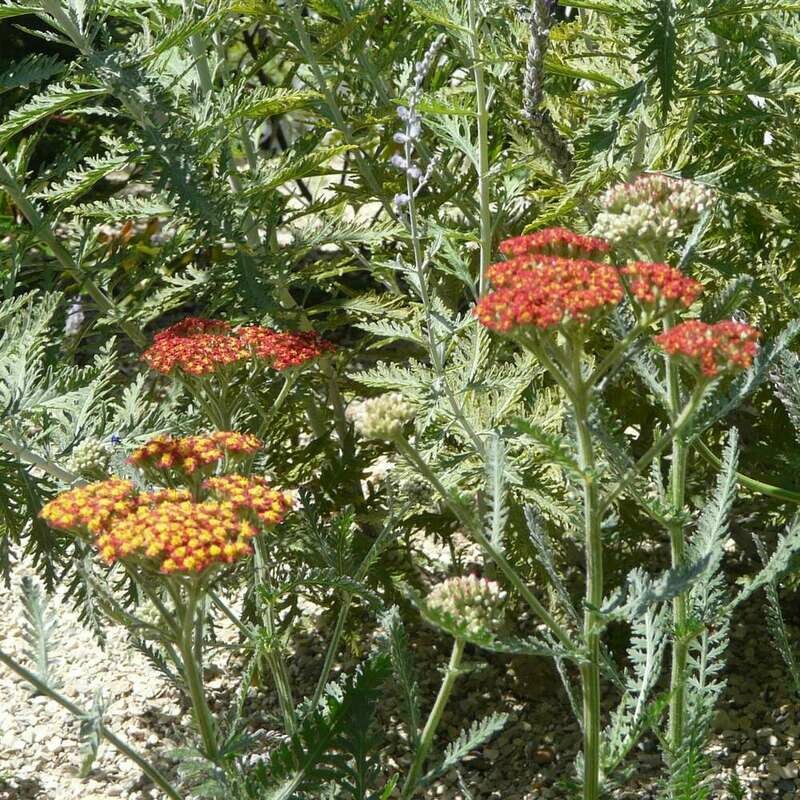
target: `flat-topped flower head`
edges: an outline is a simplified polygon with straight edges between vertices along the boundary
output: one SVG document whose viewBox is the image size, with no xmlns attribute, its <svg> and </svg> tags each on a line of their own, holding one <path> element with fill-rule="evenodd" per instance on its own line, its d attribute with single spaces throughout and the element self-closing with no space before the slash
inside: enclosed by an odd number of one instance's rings
<svg viewBox="0 0 800 800">
<path fill-rule="evenodd" d="M 215 373 L 230 365 L 237 365 L 256 359 L 277 370 L 298 366 L 335 349 L 333 345 L 313 332 L 280 332 L 261 326 L 247 326 L 234 330 L 229 323 L 219 320 L 191 317 L 156 334 L 152 346 L 143 353 L 142 357 L 152 369 L 165 374 L 175 371 L 199 377 Z"/>
<path fill-rule="evenodd" d="M 504 333 L 528 327 L 546 330 L 569 324 L 586 325 L 618 304 L 623 296 L 622 286 L 615 267 L 588 260 L 553 258 L 534 265 L 529 269 L 516 268 L 501 280 L 502 286 L 481 298 L 473 311 L 481 323 L 492 330 Z"/>
<path fill-rule="evenodd" d="M 197 502 L 164 500 L 153 504 L 143 503 L 132 513 L 115 521 L 95 539 L 94 545 L 106 563 L 112 563 L 118 559 L 135 558 L 164 573 L 200 573 L 213 565 L 228 564 L 253 552 L 248 541 L 258 532 L 252 524 L 239 516 L 233 508 L 228 505 L 212 501 Z"/>
<path fill-rule="evenodd" d="M 680 357 L 694 367 L 705 377 L 712 378 L 722 374 L 737 372 L 749 368 L 758 352 L 759 331 L 750 325 L 733 321 L 726 321 L 710 324 L 695 320 L 682 323 L 655 337 L 655 342 L 660 348 L 671 356 Z"/>
<path fill-rule="evenodd" d="M 391 392 L 363 401 L 358 410 L 355 420 L 356 431 L 363 437 L 367 439 L 374 439 L 391 440 L 400 435 L 407 422 L 413 418 L 413 408 L 406 402 L 401 394 L 396 392 Z"/>
<path fill-rule="evenodd" d="M 203 487 L 221 500 L 231 505 L 237 510 L 246 509 L 254 513 L 262 525 L 271 526 L 281 523 L 294 504 L 292 493 L 275 489 L 263 477 L 257 476 L 249 477 L 236 474 L 228 474 L 210 478 L 203 483 Z"/>
<path fill-rule="evenodd" d="M 121 558 L 163 573 L 198 574 L 215 565 L 228 564 L 251 553 L 249 541 L 259 530 L 248 509 L 255 513 L 262 525 L 275 525 L 281 523 L 292 504 L 292 494 L 273 489 L 262 479 L 232 475 L 209 480 L 207 487 L 218 496 L 213 499 L 195 499 L 188 490 L 170 488 L 138 493 L 131 482 L 116 479 L 90 484 L 63 492 L 43 508 L 40 516 L 53 527 L 87 538 L 105 562 L 110 564 Z"/>
<path fill-rule="evenodd" d="M 62 492 L 42 507 L 40 515 L 50 526 L 62 530 L 72 530 L 83 529 L 95 535 L 105 529 L 114 518 L 123 517 L 135 510 L 138 504 L 133 482 L 113 477 L 107 480 L 88 484 Z"/>
<path fill-rule="evenodd" d="M 446 628 L 453 636 L 468 638 L 482 638 L 495 632 L 503 626 L 503 607 L 506 595 L 495 582 L 471 575 L 460 577 L 450 578 L 434 586 L 425 601 L 425 607 L 435 622 Z"/>
<path fill-rule="evenodd" d="M 611 245 L 603 239 L 597 237 L 581 235 L 564 228 L 554 227 L 507 239 L 500 243 L 499 248 L 504 255 L 514 258 L 538 255 L 600 260 L 611 251 Z"/>
<path fill-rule="evenodd" d="M 129 462 L 144 470 L 175 470 L 189 475 L 214 465 L 224 458 L 240 458 L 253 455 L 264 445 L 257 437 L 247 434 L 225 431 L 218 431 L 204 436 L 193 436 L 177 438 L 165 435 L 156 436 L 130 456 Z"/>
<path fill-rule="evenodd" d="M 689 308 L 701 293 L 703 288 L 701 283 L 684 275 L 681 271 L 663 263 L 635 262 L 622 268 L 621 272 L 626 278 L 631 294 L 643 305 L 669 310 L 680 308 Z"/>
<path fill-rule="evenodd" d="M 288 368 L 301 365 L 324 354 L 335 350 L 334 345 L 314 332 L 280 332 L 260 326 L 246 326 L 237 331 L 238 340 L 251 350 L 255 356 L 268 362 L 272 368 L 281 371 Z"/>
<path fill-rule="evenodd" d="M 604 193 L 600 201 L 602 210 L 597 219 L 594 230 L 596 234 L 618 245 L 639 245 L 645 248 L 655 246 L 662 251 L 674 239 L 693 226 L 704 212 L 714 204 L 714 193 L 706 187 L 688 180 L 668 177 L 662 174 L 655 173 L 643 175 L 631 182 L 617 185 Z"/>
</svg>

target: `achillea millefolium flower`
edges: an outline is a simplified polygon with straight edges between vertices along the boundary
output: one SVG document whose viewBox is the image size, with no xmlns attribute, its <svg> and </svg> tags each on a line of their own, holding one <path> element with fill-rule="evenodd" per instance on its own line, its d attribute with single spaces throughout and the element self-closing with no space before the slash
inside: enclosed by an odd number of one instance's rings
<svg viewBox="0 0 800 800">
<path fill-rule="evenodd" d="M 122 558 L 164 573 L 198 574 L 215 565 L 228 564 L 251 553 L 250 539 L 258 533 L 259 527 L 242 509 L 252 507 L 262 525 L 275 525 L 283 521 L 292 504 L 291 494 L 270 488 L 263 479 L 246 479 L 258 484 L 251 506 L 226 499 L 195 499 L 186 489 L 166 489 L 137 493 L 132 483 L 118 479 L 111 479 L 65 491 L 44 506 L 40 516 L 53 527 L 86 536 L 107 564 Z"/>
<path fill-rule="evenodd" d="M 444 626 L 452 635 L 479 638 L 496 632 L 503 626 L 504 616 L 503 608 L 506 595 L 496 582 L 472 575 L 447 579 L 433 587 L 425 600 L 425 607 L 436 622 Z"/>
<path fill-rule="evenodd" d="M 264 445 L 257 437 L 247 434 L 225 431 L 218 431 L 207 435 L 176 438 L 164 435 L 155 437 L 133 453 L 129 459 L 130 463 L 144 470 L 176 470 L 190 475 L 201 469 L 214 465 L 226 457 L 244 457 L 255 454 Z"/>
<path fill-rule="evenodd" d="M 733 321 L 726 321 L 710 324 L 697 320 L 692 320 L 680 324 L 655 337 L 656 344 L 669 355 L 681 357 L 700 370 L 703 375 L 710 378 L 725 373 L 734 372 L 749 368 L 758 352 L 759 331 L 750 325 Z"/>
<path fill-rule="evenodd" d="M 679 270 L 663 263 L 636 262 L 627 265 L 621 269 L 633 296 L 643 305 L 661 307 L 665 310 L 671 310 L 680 307 L 689 308 L 702 292 L 703 288 L 701 283 L 685 275 Z"/>
<path fill-rule="evenodd" d="M 598 260 L 610 252 L 612 246 L 603 239 L 596 237 L 581 235 L 567 229 L 555 227 L 541 230 L 533 233 L 510 238 L 501 242 L 499 249 L 504 255 L 513 257 L 539 255 Z"/>
<path fill-rule="evenodd" d="M 270 526 L 280 523 L 292 506 L 293 499 L 290 493 L 273 489 L 263 477 L 256 476 L 250 477 L 234 474 L 211 477 L 203 483 L 203 488 L 209 491 L 215 496 L 229 504 L 236 510 L 246 509 L 252 511 L 263 525 Z"/>
<path fill-rule="evenodd" d="M 156 334 L 152 345 L 141 356 L 153 370 L 166 374 L 177 371 L 196 376 L 205 376 L 216 372 L 230 365 L 237 365 L 252 359 L 260 360 L 277 371 L 301 365 L 323 354 L 335 350 L 333 344 L 323 339 L 313 332 L 280 332 L 261 326 L 247 326 L 234 330 L 229 323 L 219 320 L 190 317 Z"/>
<path fill-rule="evenodd" d="M 613 266 L 585 259 L 544 258 L 538 261 L 522 258 L 494 266 L 489 276 L 501 286 L 480 299 L 475 308 L 475 314 L 483 325 L 498 332 L 507 333 L 519 328 L 530 327 L 547 330 L 571 323 L 582 325 L 590 323 L 598 316 L 609 311 L 622 300 L 623 290 L 617 271 Z"/>
</svg>

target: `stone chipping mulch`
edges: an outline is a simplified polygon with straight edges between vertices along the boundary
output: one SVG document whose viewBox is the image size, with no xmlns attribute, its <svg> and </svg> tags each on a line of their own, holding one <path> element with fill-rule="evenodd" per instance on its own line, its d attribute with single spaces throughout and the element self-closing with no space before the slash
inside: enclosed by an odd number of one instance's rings
<svg viewBox="0 0 800 800">
<path fill-rule="evenodd" d="M 473 720 L 498 709 L 511 715 L 505 729 L 492 741 L 465 759 L 460 777 L 454 770 L 429 788 L 426 797 L 465 800 L 464 784 L 475 800 L 559 800 L 565 795 L 555 782 L 570 773 L 580 737 L 552 667 L 545 659 L 504 659 L 472 653 L 476 669 L 462 677 L 442 721 L 440 746 Z M 715 735 L 711 751 L 716 777 L 713 800 L 727 800 L 726 785 L 736 773 L 750 800 L 797 800 L 800 796 L 800 704 L 794 699 L 782 664 L 766 640 L 760 598 L 738 616 L 729 650 L 728 689 L 714 721 Z M 78 722 L 53 701 L 34 695 L 18 677 L 0 666 L 0 800 L 143 800 L 161 796 L 140 777 L 135 767 L 104 744 L 88 778 L 77 777 L 82 757 Z M 173 687 L 128 643 L 123 630 L 110 628 L 105 649 L 101 649 L 67 602 L 56 596 L 50 606 L 60 622 L 53 652 L 64 695 L 86 709 L 98 690 L 106 701 L 106 725 L 169 772 L 174 766 L 165 754 L 189 741 L 190 716 Z M 447 661 L 450 643 L 422 625 L 412 633 L 423 699 L 430 703 L 438 687 L 440 667 Z M 0 637 L 4 648 L 20 660 L 24 658 L 23 622 L 19 593 L 21 576 L 33 573 L 24 563 L 15 569 L 11 590 L 0 593 Z M 298 693 L 312 691 L 324 651 L 325 632 L 310 630 L 298 642 L 290 668 Z M 656 797 L 653 788 L 662 763 L 654 743 L 644 740 L 633 754 L 640 783 L 618 794 L 620 800 L 646 800 Z M 378 718 L 380 727 L 389 733 L 383 756 L 388 769 L 406 767 L 405 734 L 390 687 Z M 205 676 L 213 699 L 220 710 L 229 702 L 235 661 L 222 647 L 212 658 Z M 276 706 L 261 692 L 248 701 L 248 714 L 261 731 L 275 730 Z M 236 635 L 219 622 L 218 636 L 232 641 Z"/>
</svg>

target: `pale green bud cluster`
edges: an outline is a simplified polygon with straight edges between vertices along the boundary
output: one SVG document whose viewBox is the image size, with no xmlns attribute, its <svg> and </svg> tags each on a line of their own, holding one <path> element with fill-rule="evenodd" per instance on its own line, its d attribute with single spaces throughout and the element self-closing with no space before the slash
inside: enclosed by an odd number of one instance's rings
<svg viewBox="0 0 800 800">
<path fill-rule="evenodd" d="M 413 409 L 403 398 L 401 394 L 393 392 L 363 401 L 355 418 L 355 426 L 358 433 L 366 439 L 377 439 L 392 440 L 400 435 L 404 426 L 413 416 Z"/>
<path fill-rule="evenodd" d="M 95 478 L 102 477 L 107 475 L 112 452 L 110 447 L 95 439 L 85 439 L 74 448 L 66 465 L 68 470 L 82 477 L 89 478 Z"/>
<path fill-rule="evenodd" d="M 713 206 L 714 193 L 708 188 L 684 179 L 677 179 L 659 174 L 647 174 L 630 183 L 620 184 L 611 188 L 602 195 L 600 203 L 603 209 L 598 217 L 592 233 L 617 245 L 640 245 L 642 249 L 654 249 L 660 253 L 677 237 L 691 228 L 705 211 Z"/>
<path fill-rule="evenodd" d="M 496 582 L 470 575 L 448 579 L 436 585 L 427 596 L 426 605 L 429 612 L 447 627 L 454 636 L 462 635 L 466 638 L 479 638 L 496 631 L 503 626 L 503 605 L 507 595 Z"/>
</svg>

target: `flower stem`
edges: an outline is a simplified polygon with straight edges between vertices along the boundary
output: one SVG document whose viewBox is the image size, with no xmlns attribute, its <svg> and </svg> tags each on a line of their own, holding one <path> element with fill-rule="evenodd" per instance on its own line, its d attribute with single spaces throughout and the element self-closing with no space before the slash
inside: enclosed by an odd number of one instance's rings
<svg viewBox="0 0 800 800">
<path fill-rule="evenodd" d="M 115 735 L 100 721 L 97 728 L 101 737 L 105 740 L 119 752 L 136 764 L 147 777 L 171 800 L 182 800 L 181 796 L 161 772 L 147 761 L 135 750 Z M 63 707 L 78 719 L 84 719 L 91 716 L 88 712 L 74 704 L 30 671 L 16 661 L 4 651 L 0 650 L 0 663 L 2 663 L 34 687 L 38 693 L 48 697 Z"/>
<path fill-rule="evenodd" d="M 198 582 L 192 581 L 189 585 L 182 623 L 181 637 L 177 643 L 183 664 L 184 677 L 189 691 L 196 722 L 200 731 L 206 757 L 215 763 L 219 756 L 215 723 L 206 698 L 202 676 L 202 665 L 198 662 L 195 644 L 195 625 L 197 621 L 197 611 L 203 589 Z"/>
<path fill-rule="evenodd" d="M 582 688 L 584 781 L 583 800 L 598 800 L 600 793 L 600 742 L 601 720 L 600 671 L 601 667 L 600 626 L 597 609 L 603 604 L 603 548 L 601 536 L 601 519 L 599 494 L 595 472 L 595 458 L 589 421 L 589 403 L 590 391 L 581 379 L 581 348 L 576 347 L 572 356 L 572 385 L 575 398 L 573 405 L 576 425 L 579 463 L 582 476 L 586 575 L 584 625 L 583 636 L 587 651 L 586 660 L 580 667 Z"/>
<path fill-rule="evenodd" d="M 297 722 L 292 690 L 287 667 L 276 638 L 276 629 L 273 604 L 270 600 L 264 601 L 260 591 L 264 584 L 264 573 L 266 562 L 264 550 L 264 544 L 261 537 L 255 537 L 254 558 L 256 603 L 269 638 L 269 649 L 265 657 L 269 669 L 274 683 L 286 729 L 289 734 L 294 734 L 297 730 Z"/>
<path fill-rule="evenodd" d="M 456 679 L 460 673 L 459 669 L 464 649 L 464 641 L 460 639 L 455 639 L 448 666 L 433 707 L 426 722 L 409 772 L 404 783 L 399 800 L 409 800 L 415 793 L 425 761 L 430 749 L 444 710 L 452 692 Z"/>
<path fill-rule="evenodd" d="M 670 696 L 669 740 L 674 752 L 679 748 L 683 738 L 685 699 L 685 679 L 688 645 L 686 640 L 687 608 L 687 592 L 682 592 L 673 599 L 673 633 Z M 673 439 L 670 481 L 670 498 L 673 515 L 679 517 L 684 508 L 688 449 L 685 439 L 679 434 Z M 673 425 L 678 416 L 681 402 L 680 378 L 675 360 L 666 355 L 666 373 L 670 415 Z M 685 559 L 685 534 L 682 522 L 672 522 L 668 529 L 670 539 L 671 565 L 673 569 L 682 565 Z M 663 322 L 665 331 L 673 326 L 674 320 L 671 314 Z"/>
</svg>

